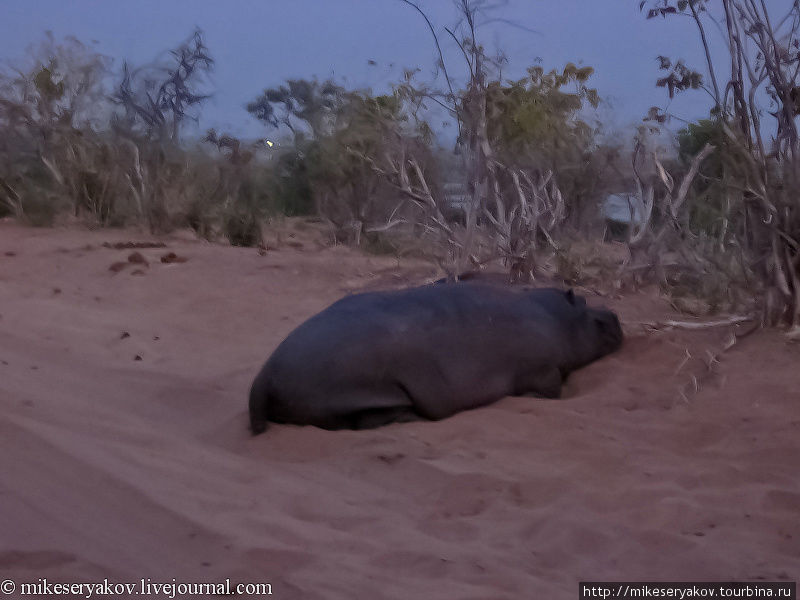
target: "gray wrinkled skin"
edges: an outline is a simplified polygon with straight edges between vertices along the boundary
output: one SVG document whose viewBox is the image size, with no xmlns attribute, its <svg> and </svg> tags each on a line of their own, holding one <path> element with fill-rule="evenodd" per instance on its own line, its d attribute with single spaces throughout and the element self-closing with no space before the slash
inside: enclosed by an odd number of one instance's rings
<svg viewBox="0 0 800 600">
<path fill-rule="evenodd" d="M 552 288 L 522 290 L 473 282 L 467 283 L 443 283 L 404 290 L 357 294 L 342 299 L 296 328 L 277 348 L 252 383 L 249 404 L 252 433 L 265 431 L 268 421 L 316 426 L 327 429 L 370 428 L 393 422 L 423 418 L 435 420 L 500 400 L 503 396 L 528 394 L 549 398 L 559 397 L 564 379 L 571 372 L 620 348 L 623 337 L 619 321 L 612 311 L 588 308 L 584 298 Z"/>
</svg>

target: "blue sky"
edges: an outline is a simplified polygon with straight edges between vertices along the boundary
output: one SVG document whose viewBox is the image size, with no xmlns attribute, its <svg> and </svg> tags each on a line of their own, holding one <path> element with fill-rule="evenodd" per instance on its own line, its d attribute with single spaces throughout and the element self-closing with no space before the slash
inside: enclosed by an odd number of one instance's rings
<svg viewBox="0 0 800 600">
<path fill-rule="evenodd" d="M 403 68 L 422 68 L 421 78 L 432 78 L 436 55 L 429 30 L 419 14 L 398 0 L 146 0 L 2 0 L 3 15 L 0 21 L 0 59 L 7 63 L 20 62 L 27 47 L 41 40 L 48 29 L 58 38 L 71 34 L 113 59 L 117 69 L 125 58 L 136 65 L 148 62 L 186 38 L 196 26 L 204 30 L 209 49 L 216 60 L 213 82 L 214 97 L 204 109 L 200 128 L 213 127 L 247 137 L 265 135 L 264 127 L 249 117 L 243 107 L 265 87 L 277 85 L 287 78 L 334 77 L 350 86 L 382 91 L 401 77 Z M 593 66 L 597 70 L 591 82 L 608 102 L 600 114 L 612 129 L 624 130 L 641 119 L 651 105 L 666 106 L 666 91 L 655 88 L 658 54 L 684 59 L 701 69 L 705 65 L 696 32 L 687 19 L 646 20 L 639 10 L 639 0 L 510 0 L 493 14 L 520 26 L 498 22 L 485 25 L 478 31 L 488 49 L 503 49 L 511 61 L 505 75 L 518 76 L 539 57 L 545 68 L 561 67 L 569 61 Z M 442 31 L 458 19 L 451 0 L 420 0 L 440 33 L 450 69 L 456 73 L 462 66 L 456 46 Z M 669 110 L 686 120 L 706 116 L 710 98 L 700 90 L 673 101 Z M 723 49 L 721 33 L 712 28 L 709 33 L 716 48 Z"/>
</svg>

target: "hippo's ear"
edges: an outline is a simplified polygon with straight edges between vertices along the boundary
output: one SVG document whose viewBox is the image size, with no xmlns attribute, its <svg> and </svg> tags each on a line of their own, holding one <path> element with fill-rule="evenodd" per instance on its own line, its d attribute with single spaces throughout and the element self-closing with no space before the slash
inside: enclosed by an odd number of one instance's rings
<svg viewBox="0 0 800 600">
<path fill-rule="evenodd" d="M 565 292 L 565 297 L 568 302 L 573 306 L 579 309 L 582 309 L 586 307 L 586 301 L 584 297 L 576 295 L 573 290 L 574 289 L 570 289 Z"/>
</svg>

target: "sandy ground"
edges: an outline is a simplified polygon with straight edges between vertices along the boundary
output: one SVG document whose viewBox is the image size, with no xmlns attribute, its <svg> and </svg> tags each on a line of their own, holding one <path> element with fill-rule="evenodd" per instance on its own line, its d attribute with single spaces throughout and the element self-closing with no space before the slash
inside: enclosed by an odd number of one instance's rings
<svg viewBox="0 0 800 600">
<path fill-rule="evenodd" d="M 360 432 L 277 426 L 254 438 L 247 432 L 246 397 L 250 381 L 268 355 L 291 329 L 344 294 L 360 289 L 423 283 L 437 274 L 426 264 L 360 254 L 343 247 L 324 248 L 299 233 L 266 252 L 205 243 L 184 235 L 161 239 L 168 247 L 138 249 L 150 265 L 131 264 L 115 274 L 108 267 L 135 252 L 101 244 L 152 239 L 132 231 L 36 230 L 0 222 L 0 580 L 80 582 L 103 581 L 270 582 L 274 597 L 294 599 L 383 598 L 467 599 L 575 598 L 579 580 L 795 580 L 800 572 L 800 349 L 775 332 L 756 332 L 723 354 L 714 374 L 704 375 L 703 353 L 720 350 L 729 332 L 724 330 L 644 332 L 635 322 L 670 317 L 667 305 L 645 294 L 605 300 L 622 315 L 629 335 L 623 350 L 571 376 L 562 401 L 514 398 L 437 423 L 419 422 Z M 158 257 L 173 251 L 187 262 L 162 264 Z M 699 378 L 700 391 L 691 393 L 692 376 Z"/>
</svg>

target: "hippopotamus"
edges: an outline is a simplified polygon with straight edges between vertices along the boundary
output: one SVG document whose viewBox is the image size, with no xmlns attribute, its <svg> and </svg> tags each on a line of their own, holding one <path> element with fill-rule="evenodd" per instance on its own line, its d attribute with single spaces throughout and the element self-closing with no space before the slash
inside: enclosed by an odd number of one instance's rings
<svg viewBox="0 0 800 600">
<path fill-rule="evenodd" d="M 254 380 L 249 397 L 250 428 L 254 435 L 265 431 L 268 422 L 311 425 L 326 429 L 366 429 L 394 422 L 423 419 L 440 420 L 458 412 L 487 405 L 507 396 L 530 395 L 547 398 L 558 398 L 567 374 L 619 349 L 624 338 L 617 315 L 608 310 L 588 307 L 584 298 L 555 288 L 517 289 L 482 283 L 436 283 L 410 289 L 361 293 L 345 297 L 297 327 L 274 351 Z"/>
</svg>

